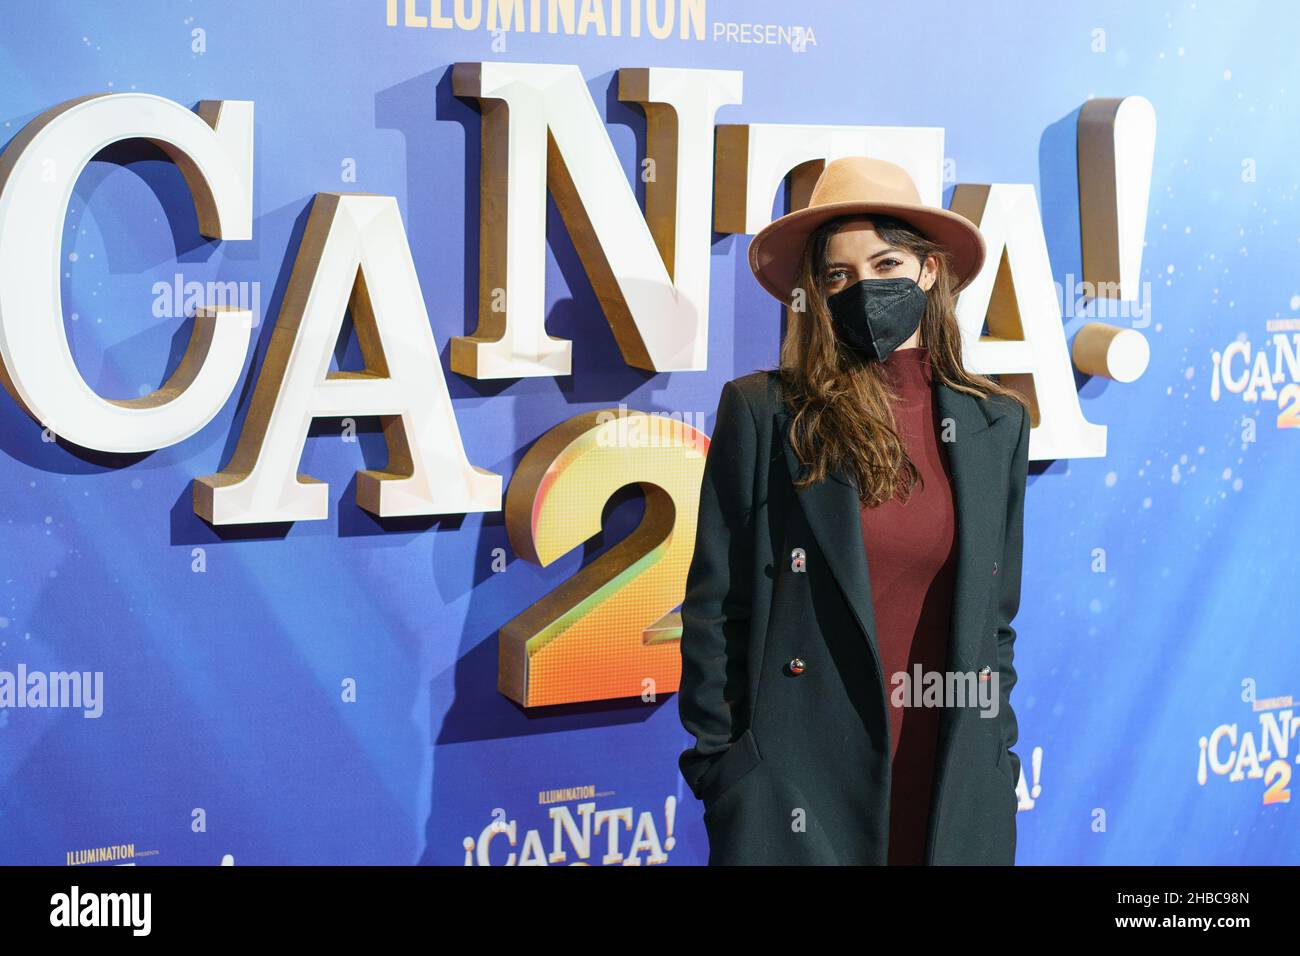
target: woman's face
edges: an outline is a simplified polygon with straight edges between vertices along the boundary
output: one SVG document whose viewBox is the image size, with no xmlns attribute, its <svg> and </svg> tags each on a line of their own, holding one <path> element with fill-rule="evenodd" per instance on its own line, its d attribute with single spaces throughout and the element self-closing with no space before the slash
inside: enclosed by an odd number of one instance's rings
<svg viewBox="0 0 1300 956">
<path fill-rule="evenodd" d="M 829 240 L 826 255 L 827 262 L 822 277 L 827 297 L 865 279 L 884 279 L 902 277 L 917 279 L 923 290 L 928 290 L 934 280 L 933 267 L 928 256 L 923 270 L 917 257 L 909 251 L 890 245 L 882 239 L 868 220 L 857 219 L 845 223 Z"/>
</svg>

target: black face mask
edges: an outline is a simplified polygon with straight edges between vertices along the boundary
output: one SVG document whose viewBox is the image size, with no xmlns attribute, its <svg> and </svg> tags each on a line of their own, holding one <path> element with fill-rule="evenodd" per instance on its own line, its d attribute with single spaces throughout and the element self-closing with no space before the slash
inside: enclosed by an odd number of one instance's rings
<svg viewBox="0 0 1300 956">
<path fill-rule="evenodd" d="M 928 294 L 910 276 L 884 279 L 864 279 L 828 297 L 827 302 L 837 336 L 846 344 L 874 360 L 881 361 L 915 332 L 925 311 Z"/>
</svg>

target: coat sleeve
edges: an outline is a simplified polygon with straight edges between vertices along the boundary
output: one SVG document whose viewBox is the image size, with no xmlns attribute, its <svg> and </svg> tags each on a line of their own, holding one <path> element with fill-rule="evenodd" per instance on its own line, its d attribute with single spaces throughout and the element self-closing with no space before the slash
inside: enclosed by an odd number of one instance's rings
<svg viewBox="0 0 1300 956">
<path fill-rule="evenodd" d="M 1022 411 L 1019 439 L 1012 457 L 1003 556 L 999 564 L 1001 585 L 997 595 L 997 637 L 999 668 L 1000 714 L 1003 742 L 1008 751 L 1018 743 L 1018 721 L 1009 700 L 1017 680 L 1017 674 L 1013 664 L 1016 633 L 1012 624 L 1020 606 L 1022 569 L 1024 500 L 1027 476 L 1030 417 L 1028 409 Z M 1014 775 L 1018 778 L 1020 774 L 1019 756 L 1010 753 Z"/>
<path fill-rule="evenodd" d="M 752 591 L 754 484 L 758 435 L 753 413 L 741 390 L 732 381 L 723 385 L 703 473 L 694 550 L 686 581 L 680 645 L 682 668 L 678 697 L 680 721 L 696 742 L 679 756 L 679 769 L 697 799 L 701 797 L 701 781 L 714 760 L 727 750 L 737 733 L 732 710 L 744 701 L 745 670 Z"/>
</svg>

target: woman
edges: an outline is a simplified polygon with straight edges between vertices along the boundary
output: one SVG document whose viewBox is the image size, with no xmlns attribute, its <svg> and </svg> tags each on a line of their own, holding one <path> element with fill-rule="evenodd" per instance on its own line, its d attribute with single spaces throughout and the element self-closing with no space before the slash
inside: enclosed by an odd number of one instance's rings
<svg viewBox="0 0 1300 956">
<path fill-rule="evenodd" d="M 921 204 L 916 186 L 903 168 L 864 156 L 829 162 L 806 207 L 770 223 L 750 243 L 750 263 L 761 286 L 792 308 L 778 369 L 752 373 L 724 384 L 702 483 L 696 544 L 682 609 L 680 717 L 696 743 L 680 756 L 680 771 L 704 806 L 711 864 L 1009 864 L 1014 863 L 1018 729 L 1008 698 L 1014 683 L 1012 621 L 1019 607 L 1023 507 L 1031 417 L 1016 392 L 964 369 L 954 296 L 977 276 L 986 248 L 977 227 L 956 213 Z"/>
</svg>

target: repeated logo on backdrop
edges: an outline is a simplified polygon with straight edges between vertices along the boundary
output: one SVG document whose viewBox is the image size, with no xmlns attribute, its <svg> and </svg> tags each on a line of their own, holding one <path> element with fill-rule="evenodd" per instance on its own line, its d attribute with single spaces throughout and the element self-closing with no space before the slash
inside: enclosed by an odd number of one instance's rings
<svg viewBox="0 0 1300 956">
<path fill-rule="evenodd" d="M 1295 717 L 1293 697 L 1288 695 L 1265 699 L 1253 699 L 1253 683 L 1249 692 L 1243 695 L 1250 712 L 1233 722 L 1220 724 L 1199 740 L 1199 754 L 1196 775 L 1197 783 L 1204 787 L 1212 783 L 1211 778 L 1216 777 L 1227 783 L 1245 785 L 1260 792 L 1263 805 L 1291 803 L 1291 783 L 1294 770 L 1292 750 L 1300 723 Z M 1300 762 L 1299 751 L 1294 757 L 1294 762 Z"/>
<path fill-rule="evenodd" d="M 1260 340 L 1253 340 L 1243 332 L 1221 350 L 1212 353 L 1213 375 L 1211 383 L 1211 399 L 1216 402 L 1236 394 L 1246 406 L 1276 406 L 1276 428 L 1300 428 L 1300 319 L 1269 319 L 1265 324 L 1265 336 Z M 1293 308 L 1300 307 L 1300 296 L 1291 303 Z"/>
<path fill-rule="evenodd" d="M 611 804 L 586 797 L 596 796 L 591 786 L 539 793 L 539 805 L 548 806 L 544 818 L 540 812 L 523 819 L 500 808 L 494 810 L 489 821 L 478 834 L 463 837 L 464 866 L 484 866 L 615 865 L 630 866 L 664 864 L 676 843 L 674 832 L 678 798 L 668 795 L 661 808 L 653 809 Z M 574 791 L 591 791 L 583 795 Z"/>
</svg>

